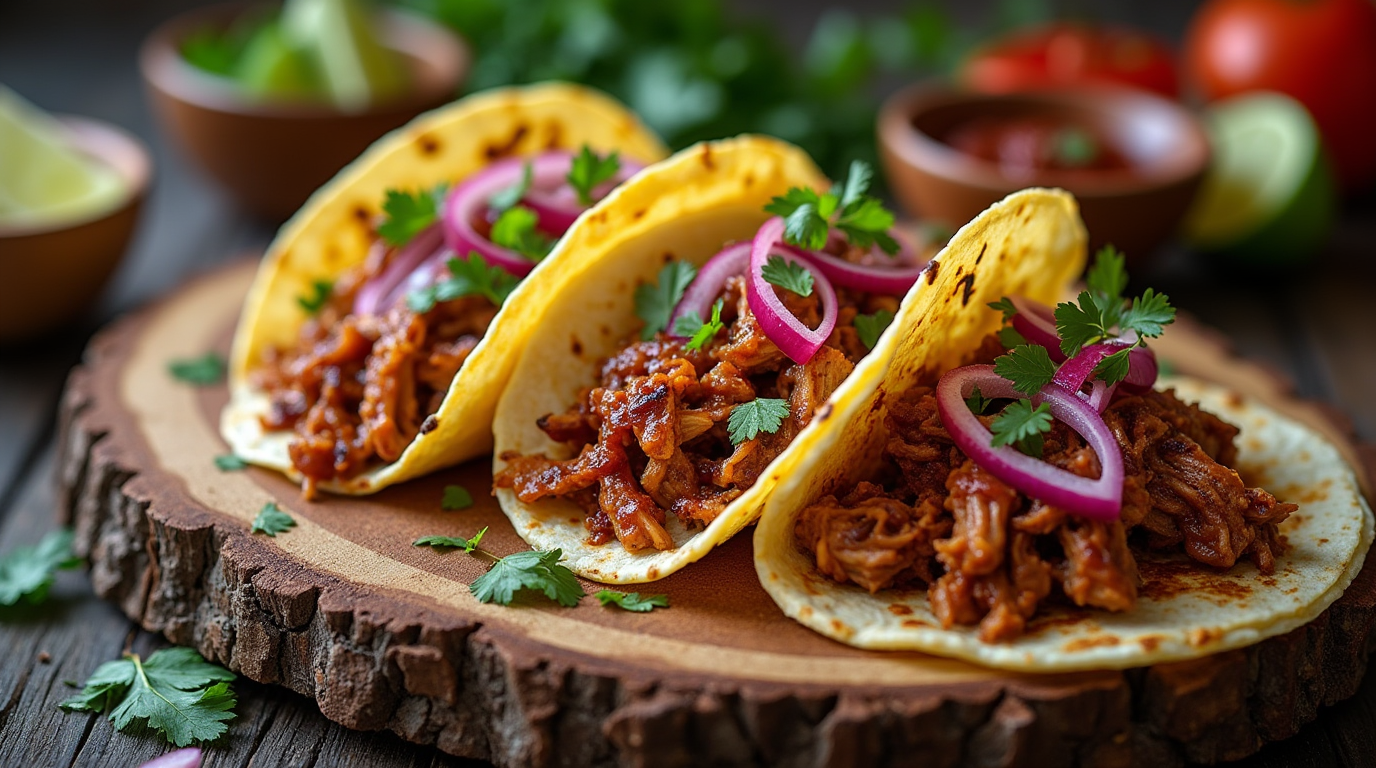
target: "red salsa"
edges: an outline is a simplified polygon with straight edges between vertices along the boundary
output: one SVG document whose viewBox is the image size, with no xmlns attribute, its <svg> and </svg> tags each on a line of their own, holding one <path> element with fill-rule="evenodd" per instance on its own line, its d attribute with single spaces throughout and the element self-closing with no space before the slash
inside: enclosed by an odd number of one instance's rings
<svg viewBox="0 0 1376 768">
<path fill-rule="evenodd" d="M 1102 133 L 1088 125 L 1049 116 L 1018 116 L 1014 117 L 982 117 L 957 125 L 944 136 L 943 142 L 964 154 L 997 164 L 1005 175 L 1016 178 L 1029 176 L 1038 171 L 1124 170 L 1132 167 L 1130 160 Z"/>
</svg>

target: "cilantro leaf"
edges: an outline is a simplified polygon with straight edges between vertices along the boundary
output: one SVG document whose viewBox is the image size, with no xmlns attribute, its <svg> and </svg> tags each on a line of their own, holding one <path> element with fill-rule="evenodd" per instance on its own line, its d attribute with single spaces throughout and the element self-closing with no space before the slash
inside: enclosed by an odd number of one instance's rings
<svg viewBox="0 0 1376 768">
<path fill-rule="evenodd" d="M 721 330 L 725 327 L 721 320 L 721 314 L 724 304 L 722 298 L 713 303 L 711 320 L 705 322 L 694 312 L 689 312 L 678 318 L 673 329 L 674 334 L 681 337 L 687 337 L 691 340 L 684 346 L 689 350 L 700 350 L 710 343 Z"/>
<path fill-rule="evenodd" d="M 471 295 L 482 295 L 499 308 L 519 284 L 520 280 L 499 267 L 489 265 L 481 255 L 471 251 L 467 259 L 451 258 L 446 264 L 450 277 L 433 284 L 407 293 L 406 301 L 408 308 L 417 313 L 424 313 L 433 309 L 437 303 L 456 299 Z"/>
<path fill-rule="evenodd" d="M 395 247 L 403 246 L 436 221 L 441 203 L 447 191 L 447 185 L 441 185 L 432 190 L 420 190 L 413 194 L 393 189 L 386 190 L 383 206 L 384 220 L 377 228 L 377 234 L 387 243 Z"/>
<path fill-rule="evenodd" d="M 839 205 L 843 211 L 855 203 L 862 201 L 868 192 L 873 178 L 873 170 L 868 163 L 860 160 L 853 160 L 848 169 L 847 178 L 839 196 Z"/>
<path fill-rule="evenodd" d="M 298 304 L 307 314 L 312 315 L 318 314 L 328 302 L 333 290 L 333 281 L 321 280 L 312 281 L 312 294 L 304 296 L 298 296 L 296 300 Z"/>
<path fill-rule="evenodd" d="M 274 502 L 268 502 L 262 508 L 252 523 L 251 533 L 263 533 L 274 538 L 277 534 L 285 532 L 297 524 L 291 516 L 284 512 Z"/>
<path fill-rule="evenodd" d="M 0 605 L 13 606 L 22 599 L 32 604 L 38 604 L 45 600 L 57 570 L 64 570 L 78 567 L 82 561 L 72 553 L 73 532 L 67 528 L 49 532 L 35 547 L 17 547 L 0 558 Z"/>
<path fill-rule="evenodd" d="M 860 314 L 854 318 L 854 326 L 861 341 L 868 349 L 872 350 L 880 337 L 894 319 L 894 313 L 890 311 L 881 309 L 870 315 Z"/>
<path fill-rule="evenodd" d="M 789 261 L 778 255 L 770 255 L 762 269 L 761 273 L 766 282 L 792 292 L 805 298 L 812 294 L 814 286 L 814 278 L 811 272 L 795 261 Z"/>
<path fill-rule="evenodd" d="M 107 711 L 117 730 L 125 731 L 137 724 L 159 731 L 171 743 L 179 748 L 195 742 L 213 741 L 226 732 L 226 723 L 236 717 L 232 710 L 237 702 L 229 683 L 235 679 L 235 674 L 203 659 L 193 648 L 169 648 L 155 652 L 144 662 L 137 654 L 126 654 L 123 660 L 104 663 L 90 676 L 81 692 L 61 702 L 60 707 L 68 711 Z"/>
<path fill-rule="evenodd" d="M 792 213 L 785 218 L 785 229 L 784 238 L 785 242 L 811 250 L 820 250 L 826 246 L 828 229 L 827 220 L 819 212 L 816 205 L 812 203 L 804 203 L 796 208 Z"/>
<path fill-rule="evenodd" d="M 217 469 L 224 472 L 245 470 L 249 464 L 239 456 L 232 454 L 225 455 L 219 455 L 214 457 L 214 463 Z"/>
<path fill-rule="evenodd" d="M 1133 345 L 1105 357 L 1096 365 L 1091 374 L 1091 378 L 1098 378 L 1110 385 L 1121 381 L 1126 378 L 1130 370 L 1130 353 L 1137 345 Z"/>
<path fill-rule="evenodd" d="M 461 548 L 467 553 L 472 553 L 477 549 L 482 539 L 488 530 L 485 526 L 470 538 L 454 537 L 438 535 L 425 536 L 413 542 L 413 546 L 427 546 L 435 548 Z"/>
<path fill-rule="evenodd" d="M 448 485 L 444 487 L 441 508 L 447 511 L 452 511 L 461 510 L 472 506 L 474 500 L 468 490 L 461 486 L 457 485 Z"/>
<path fill-rule="evenodd" d="M 1129 308 L 1123 312 L 1120 322 L 1121 329 L 1134 331 L 1142 338 L 1153 338 L 1161 335 L 1165 325 L 1171 324 L 1175 320 L 1176 311 L 1165 294 L 1158 294 L 1148 287 L 1141 297 L 1134 298 Z"/>
<path fill-rule="evenodd" d="M 537 230 L 538 216 L 531 208 L 519 204 L 502 212 L 491 227 L 490 238 L 493 243 L 513 251 L 533 261 L 538 262 L 547 256 L 553 248 L 556 240 Z"/>
<path fill-rule="evenodd" d="M 1013 349 L 1007 354 L 996 358 L 994 369 L 996 374 L 1010 381 L 1015 390 L 1029 396 L 1035 394 L 1052 381 L 1057 371 L 1057 366 L 1052 362 L 1046 349 L 1038 345 L 1026 344 Z"/>
<path fill-rule="evenodd" d="M 523 164 L 522 178 L 516 183 L 493 194 L 488 201 L 488 209 L 497 214 L 501 214 L 517 205 L 528 193 L 533 181 L 533 167 L 531 162 L 527 160 Z"/>
<path fill-rule="evenodd" d="M 593 204 L 592 192 L 599 185 L 613 178 L 620 169 L 619 155 L 615 150 L 604 157 L 600 156 L 585 144 L 574 158 L 566 179 L 577 194 L 580 203 L 586 206 Z"/>
<path fill-rule="evenodd" d="M 887 232 L 894 226 L 894 216 L 878 199 L 867 197 L 862 200 L 845 208 L 836 222 L 836 227 L 844 233 L 851 244 L 863 248 L 867 248 L 877 243 L 886 254 L 893 255 L 899 251 L 899 244 Z"/>
<path fill-rule="evenodd" d="M 813 251 L 826 247 L 830 230 L 833 226 L 844 234 L 849 243 L 857 247 L 868 248 L 876 244 L 889 256 L 898 253 L 901 245 L 888 233 L 894 224 L 894 216 L 878 199 L 867 195 L 874 172 L 868 164 L 858 160 L 851 163 L 845 184 L 834 186 L 832 191 L 820 195 L 813 190 L 792 187 L 784 196 L 776 197 L 765 207 L 766 211 L 784 218 L 785 224 L 784 241 Z"/>
<path fill-rule="evenodd" d="M 1033 409 L 1030 400 L 1019 400 L 1012 403 L 990 423 L 993 436 L 991 445 L 995 447 L 1014 444 L 1024 453 L 1037 458 L 1041 458 L 1044 441 L 1044 434 L 1050 430 L 1054 421 L 1048 403 L 1042 403 Z"/>
<path fill-rule="evenodd" d="M 1011 320 L 1019 311 L 1008 296 L 1004 296 L 998 301 L 989 303 L 986 305 L 992 309 L 999 310 L 1002 314 L 1002 318 L 1005 323 Z"/>
<path fill-rule="evenodd" d="M 671 261 L 662 268 L 654 285 L 644 284 L 638 286 L 634 294 L 636 312 L 645 324 L 640 337 L 645 340 L 651 339 L 660 331 L 666 329 L 673 311 L 696 276 L 697 270 L 693 265 L 683 261 Z"/>
<path fill-rule="evenodd" d="M 213 385 L 223 380 L 226 370 L 226 363 L 223 357 L 213 352 L 209 352 L 198 358 L 172 360 L 167 367 L 173 377 L 184 382 L 199 386 Z"/>
<path fill-rule="evenodd" d="M 615 605 L 632 612 L 648 612 L 657 607 L 665 608 L 669 607 L 668 595 L 659 594 L 642 596 L 637 592 L 625 593 L 604 589 L 599 591 L 594 595 L 603 607 Z"/>
<path fill-rule="evenodd" d="M 572 571 L 558 562 L 562 557 L 562 549 L 550 551 L 527 551 L 515 553 L 499 559 L 489 570 L 470 585 L 470 591 L 481 602 L 509 605 L 518 593 L 527 590 L 538 591 L 565 607 L 573 607 L 586 594 Z"/>
<path fill-rule="evenodd" d="M 1086 282 L 1089 288 L 1094 294 L 1111 299 L 1120 299 L 1128 283 L 1128 277 L 1125 270 L 1125 257 L 1110 244 L 1096 252 L 1094 263 L 1086 273 Z"/>
<path fill-rule="evenodd" d="M 1005 326 L 998 331 L 998 337 L 1000 342 L 1005 349 L 1011 349 L 1028 343 L 1026 339 L 1017 330 L 1010 326 Z"/>
<path fill-rule="evenodd" d="M 1057 305 L 1054 314 L 1062 351 L 1068 357 L 1074 357 L 1084 346 L 1101 341 L 1111 336 L 1111 321 L 1106 317 L 1100 305 L 1088 291 L 1082 291 L 1079 295 L 1077 304 L 1063 302 Z"/>
<path fill-rule="evenodd" d="M 972 413 L 981 416 L 993 401 L 984 397 L 979 387 L 975 385 L 969 397 L 964 398 L 966 404 Z"/>
<path fill-rule="evenodd" d="M 761 432 L 775 434 L 789 414 L 789 408 L 786 400 L 770 398 L 758 398 L 754 400 L 734 405 L 728 418 L 728 432 L 733 445 L 738 445 L 746 441 L 755 439 Z"/>
</svg>

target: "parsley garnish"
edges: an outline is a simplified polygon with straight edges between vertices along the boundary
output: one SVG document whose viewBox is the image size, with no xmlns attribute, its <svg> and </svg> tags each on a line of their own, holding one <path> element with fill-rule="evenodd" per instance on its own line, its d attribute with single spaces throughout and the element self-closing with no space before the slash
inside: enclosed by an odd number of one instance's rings
<svg viewBox="0 0 1376 768">
<path fill-rule="evenodd" d="M 566 178 L 569 184 L 577 193 L 580 203 L 586 206 L 593 204 L 592 192 L 599 185 L 613 178 L 620 169 L 618 154 L 615 150 L 602 158 L 588 146 L 584 145 L 578 155 L 575 156 Z"/>
<path fill-rule="evenodd" d="M 274 502 L 268 502 L 262 508 L 252 523 L 251 533 L 263 533 L 274 538 L 277 534 L 285 532 L 297 524 L 291 516 L 284 512 Z"/>
<path fill-rule="evenodd" d="M 789 261 L 778 255 L 770 255 L 761 270 L 762 275 L 766 282 L 792 292 L 805 298 L 812 294 L 814 286 L 814 279 L 812 273 L 795 261 Z"/>
<path fill-rule="evenodd" d="M 406 299 L 408 308 L 417 313 L 429 312 L 439 302 L 452 300 L 471 295 L 482 295 L 499 308 L 519 284 L 519 279 L 499 267 L 489 265 L 481 255 L 471 251 L 467 259 L 450 258 L 446 265 L 450 276 L 441 281 L 408 293 Z"/>
<path fill-rule="evenodd" d="M 645 323 L 641 333 L 641 339 L 650 340 L 660 331 L 666 328 L 673 311 L 696 276 L 697 270 L 693 265 L 682 261 L 671 261 L 662 268 L 654 285 L 644 284 L 638 286 L 634 294 L 636 313 Z"/>
<path fill-rule="evenodd" d="M 984 397 L 979 387 L 975 385 L 969 397 L 964 398 L 967 407 L 976 415 L 982 415 L 992 402 Z"/>
<path fill-rule="evenodd" d="M 841 231 L 852 245 L 865 249 L 876 244 L 887 254 L 896 255 L 901 247 L 889 233 L 894 224 L 894 216 L 877 198 L 867 195 L 874 174 L 868 163 L 857 160 L 852 162 L 845 182 L 820 195 L 809 189 L 793 187 L 783 196 L 774 198 L 764 209 L 785 219 L 785 242 L 812 250 L 825 248 L 831 227 Z"/>
<path fill-rule="evenodd" d="M 328 280 L 314 280 L 312 284 L 312 294 L 304 296 L 298 296 L 296 300 L 298 304 L 307 314 L 312 315 L 318 314 L 328 302 L 333 289 L 333 282 Z"/>
<path fill-rule="evenodd" d="M 239 456 L 232 454 L 225 455 L 218 455 L 214 457 L 214 463 L 217 469 L 224 472 L 245 470 L 249 464 Z"/>
<path fill-rule="evenodd" d="M 219 382 L 224 378 L 226 369 L 226 362 L 221 356 L 213 352 L 209 352 L 198 358 L 173 360 L 169 363 L 168 370 L 173 377 L 182 381 L 199 386 L 213 385 Z"/>
<path fill-rule="evenodd" d="M 467 554 L 475 551 L 489 528 L 485 526 L 470 538 L 455 537 L 436 535 L 422 537 L 413 542 L 413 546 L 427 546 L 435 548 L 448 548 L 463 549 Z"/>
<path fill-rule="evenodd" d="M 1121 381 L 1128 373 L 1128 352 L 1145 344 L 1146 339 L 1160 336 L 1166 326 L 1174 321 L 1176 311 L 1166 295 L 1157 293 L 1149 288 L 1140 296 L 1128 302 L 1121 296 L 1128 280 L 1122 255 L 1109 245 L 1098 252 L 1086 279 L 1089 288 L 1078 295 L 1076 303 L 1062 302 L 1054 311 L 1062 352 L 1068 357 L 1074 357 L 1086 346 L 1112 339 L 1129 332 L 1137 335 L 1132 344 L 1104 359 L 1095 369 L 1094 375 L 1109 384 Z"/>
<path fill-rule="evenodd" d="M 538 216 L 532 209 L 520 204 L 503 211 L 491 227 L 490 238 L 494 244 L 516 252 L 532 261 L 538 262 L 546 257 L 553 248 L 556 240 L 537 230 Z"/>
<path fill-rule="evenodd" d="M 586 594 L 572 571 L 558 562 L 562 557 L 562 549 L 550 551 L 525 551 L 498 558 L 490 570 L 470 584 L 470 591 L 480 602 L 510 605 L 516 595 L 526 590 L 538 591 L 563 606 L 572 608 Z"/>
<path fill-rule="evenodd" d="M 657 607 L 665 608 L 669 607 L 668 596 L 663 594 L 648 595 L 644 596 L 637 592 L 624 593 L 603 589 L 594 595 L 603 607 L 615 605 L 632 612 L 648 612 Z"/>
<path fill-rule="evenodd" d="M 434 223 L 438 216 L 439 207 L 447 191 L 447 185 L 442 184 L 431 190 L 420 190 L 414 194 L 392 189 L 386 190 L 383 208 L 385 219 L 377 228 L 378 235 L 391 246 L 400 247 L 411 241 L 416 235 Z"/>
<path fill-rule="evenodd" d="M 61 702 L 60 707 L 68 711 L 106 712 L 118 730 L 125 731 L 137 722 L 162 733 L 168 742 L 180 747 L 196 742 L 214 741 L 226 732 L 226 722 L 234 718 L 235 695 L 229 684 L 237 677 L 234 673 L 205 661 L 195 649 L 178 647 L 159 650 L 143 661 L 137 654 L 125 654 L 123 660 L 105 662 L 89 677 L 80 693 Z"/>
<path fill-rule="evenodd" d="M 1033 409 L 1030 400 L 1018 400 L 1006 407 L 991 423 L 993 438 L 991 445 L 995 447 L 1014 444 L 1025 454 L 1040 459 L 1043 452 L 1044 434 L 1052 428 L 1053 419 L 1048 403 L 1042 403 Z"/>
<path fill-rule="evenodd" d="M 448 485 L 444 487 L 441 508 L 447 511 L 452 511 L 461 510 L 472 506 L 473 499 L 470 493 L 464 487 L 457 485 Z"/>
<path fill-rule="evenodd" d="M 713 304 L 711 319 L 705 323 L 695 311 L 686 313 L 678 318 L 673 329 L 674 334 L 681 337 L 686 337 L 690 339 L 684 347 L 689 350 L 702 350 L 725 327 L 721 320 L 721 314 L 724 304 L 723 299 L 719 299 Z"/>
<path fill-rule="evenodd" d="M 488 209 L 495 213 L 500 214 L 515 206 L 526 196 L 532 184 L 533 176 L 533 170 L 531 162 L 527 160 L 523 164 L 522 178 L 515 184 L 499 191 L 491 196 L 488 201 Z"/>
<path fill-rule="evenodd" d="M 870 315 L 858 314 L 854 319 L 854 326 L 861 341 L 868 349 L 872 350 L 880 337 L 894 319 L 894 313 L 887 310 L 881 309 Z"/>
<path fill-rule="evenodd" d="M 1018 314 L 1018 310 L 1009 297 L 1005 296 L 998 301 L 987 303 L 990 308 L 1001 311 L 1004 323 L 1010 321 L 1014 316 Z"/>
<path fill-rule="evenodd" d="M 773 434 L 777 432 L 783 421 L 789 414 L 789 408 L 786 400 L 770 398 L 758 398 L 754 400 L 734 405 L 728 418 L 728 434 L 734 446 L 755 438 L 761 432 Z"/>
<path fill-rule="evenodd" d="M 1046 349 L 1038 345 L 1022 344 L 995 360 L 994 370 L 996 374 L 1010 381 L 1018 392 L 1028 395 L 1034 395 L 1053 380 L 1057 371 L 1057 365 L 1052 362 Z"/>
<path fill-rule="evenodd" d="M 56 571 L 77 568 L 82 561 L 72 553 L 73 531 L 66 529 L 61 529 L 48 533 L 35 547 L 17 547 L 0 559 L 0 605 L 13 606 L 22 599 L 32 604 L 38 604 L 45 600 Z"/>
</svg>

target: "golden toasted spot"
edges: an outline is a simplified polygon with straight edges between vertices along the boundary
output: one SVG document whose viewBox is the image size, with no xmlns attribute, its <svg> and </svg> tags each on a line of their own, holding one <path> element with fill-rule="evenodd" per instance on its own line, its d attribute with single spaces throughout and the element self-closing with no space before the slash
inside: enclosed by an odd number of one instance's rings
<svg viewBox="0 0 1376 768">
<path fill-rule="evenodd" d="M 571 335 L 571 343 L 570 350 L 574 356 L 581 356 L 583 352 L 583 345 L 576 335 Z"/>
<path fill-rule="evenodd" d="M 1146 652 L 1151 652 L 1155 651 L 1162 641 L 1162 636 L 1156 635 L 1149 635 L 1138 639 L 1138 642 Z"/>
<path fill-rule="evenodd" d="M 361 204 L 355 206 L 352 211 L 353 218 L 358 222 L 366 226 L 371 226 L 371 215 L 367 208 Z"/>
<path fill-rule="evenodd" d="M 913 611 L 909 606 L 903 604 L 896 603 L 888 605 L 888 610 L 895 615 L 900 616 L 911 615 Z"/>
<path fill-rule="evenodd" d="M 754 185 L 755 181 L 755 177 L 751 174 L 747 174 L 743 180 L 743 186 L 748 189 Z"/>
<path fill-rule="evenodd" d="M 907 628 L 919 628 L 932 626 L 930 623 L 916 619 L 906 619 L 901 622 L 901 626 Z"/>
<path fill-rule="evenodd" d="M 660 570 L 656 566 L 651 566 L 647 571 L 647 578 L 651 579 L 651 580 L 659 578 L 660 574 Z"/>
<path fill-rule="evenodd" d="M 521 123 L 516 126 L 510 138 L 504 144 L 489 144 L 483 151 L 489 161 L 508 156 L 514 153 L 522 140 L 529 131 L 529 127 L 525 123 Z"/>
<path fill-rule="evenodd" d="M 568 523 L 575 525 L 581 524 L 583 522 L 577 517 L 572 517 L 568 518 Z"/>
<path fill-rule="evenodd" d="M 546 130 L 548 137 L 546 143 L 546 149 L 551 150 L 555 150 L 563 147 L 563 137 L 564 127 L 560 121 L 556 120 L 550 120 L 546 125 Z"/>
<path fill-rule="evenodd" d="M 809 606 L 804 606 L 799 609 L 799 618 L 807 618 L 811 616 L 813 612 L 812 608 Z"/>
<path fill-rule="evenodd" d="M 701 155 L 701 161 L 705 168 L 709 171 L 715 170 L 715 164 L 710 145 L 704 144 Z"/>
<path fill-rule="evenodd" d="M 638 220 L 644 217 L 647 211 L 648 210 L 644 208 L 636 210 L 633 214 L 633 219 Z"/>
<path fill-rule="evenodd" d="M 1188 632 L 1187 641 L 1191 646 L 1198 648 L 1215 643 L 1222 639 L 1223 633 L 1219 630 L 1215 628 L 1197 628 Z"/>
<path fill-rule="evenodd" d="M 1076 652 L 1097 647 L 1109 647 L 1118 645 L 1121 641 L 1117 636 L 1105 634 L 1099 634 L 1072 640 L 1062 648 L 1067 652 Z"/>
<path fill-rule="evenodd" d="M 662 261 L 667 264 L 675 259 L 674 254 L 670 251 L 665 251 L 662 257 Z"/>
<path fill-rule="evenodd" d="M 926 275 L 928 284 L 932 284 L 936 281 L 940 264 L 937 260 L 931 260 L 922 271 Z"/>
<path fill-rule="evenodd" d="M 853 630 L 847 625 L 837 619 L 831 619 L 830 624 L 833 631 L 844 636 L 848 636 L 853 633 Z"/>
<path fill-rule="evenodd" d="M 431 156 L 437 154 L 441 148 L 441 144 L 437 138 L 427 134 L 417 138 L 417 146 L 420 152 L 424 156 Z"/>
</svg>

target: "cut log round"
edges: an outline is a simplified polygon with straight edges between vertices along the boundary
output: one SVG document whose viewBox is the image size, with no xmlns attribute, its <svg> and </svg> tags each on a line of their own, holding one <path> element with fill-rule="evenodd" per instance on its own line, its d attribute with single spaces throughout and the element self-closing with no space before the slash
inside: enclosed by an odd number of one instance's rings
<svg viewBox="0 0 1376 768">
<path fill-rule="evenodd" d="M 466 586 L 487 567 L 479 558 L 411 546 L 423 534 L 467 535 L 490 525 L 484 546 L 502 555 L 525 547 L 490 497 L 490 462 L 476 462 L 369 497 L 303 502 L 294 484 L 267 471 L 220 472 L 212 459 L 228 451 L 216 432 L 224 387 L 192 388 L 167 376 L 167 361 L 225 350 L 254 266 L 244 263 L 206 277 L 99 335 L 70 381 L 63 402 L 61 462 L 62 511 L 91 567 L 93 587 L 137 622 L 254 680 L 282 685 L 314 698 L 325 716 L 353 729 L 391 729 L 407 739 L 505 766 L 584 765 L 1166 765 L 1240 758 L 1312 721 L 1318 708 L 1353 694 L 1364 672 L 1376 604 L 1376 569 L 1369 565 L 1341 599 L 1310 625 L 1251 647 L 1193 661 L 1125 671 L 1023 676 L 917 654 L 864 652 L 831 642 L 784 618 L 756 582 L 749 536 L 740 535 L 708 558 L 647 589 L 669 594 L 673 608 L 644 615 L 602 608 L 590 598 L 572 610 L 534 602 L 513 608 L 479 604 Z M 1196 325 L 1182 321 L 1157 347 L 1181 371 L 1221 381 L 1324 430 L 1371 474 L 1371 455 L 1320 407 L 1296 400 L 1279 377 L 1233 356 L 1220 340 Z M 248 532 L 254 515 L 270 500 L 289 512 L 299 525 L 274 539 Z M 443 487 L 459 483 L 474 493 L 475 506 L 455 513 L 440 510 Z"/>
</svg>

